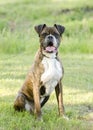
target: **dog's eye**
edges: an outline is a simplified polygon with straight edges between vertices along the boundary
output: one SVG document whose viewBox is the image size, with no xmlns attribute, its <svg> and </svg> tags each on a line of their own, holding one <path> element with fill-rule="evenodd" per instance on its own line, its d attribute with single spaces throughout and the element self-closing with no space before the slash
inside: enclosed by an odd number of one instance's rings
<svg viewBox="0 0 93 130">
<path fill-rule="evenodd" d="M 42 36 L 44 36 L 44 37 L 48 35 L 47 33 L 43 33 Z"/>
<path fill-rule="evenodd" d="M 59 34 L 54 32 L 53 34 L 55 37 L 59 37 Z"/>
</svg>

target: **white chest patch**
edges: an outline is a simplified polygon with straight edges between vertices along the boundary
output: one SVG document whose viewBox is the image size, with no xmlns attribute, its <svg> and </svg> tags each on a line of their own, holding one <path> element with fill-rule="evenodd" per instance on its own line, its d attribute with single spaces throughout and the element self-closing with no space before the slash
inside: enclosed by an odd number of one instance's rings
<svg viewBox="0 0 93 130">
<path fill-rule="evenodd" d="M 42 80 L 44 87 L 45 85 L 46 91 L 45 95 L 50 95 L 51 93 L 54 89 L 61 78 L 62 76 L 62 68 L 60 62 L 55 58 L 50 58 L 44 57 L 42 61 L 42 63 L 44 66 L 44 72 L 41 77 L 41 82 Z"/>
</svg>

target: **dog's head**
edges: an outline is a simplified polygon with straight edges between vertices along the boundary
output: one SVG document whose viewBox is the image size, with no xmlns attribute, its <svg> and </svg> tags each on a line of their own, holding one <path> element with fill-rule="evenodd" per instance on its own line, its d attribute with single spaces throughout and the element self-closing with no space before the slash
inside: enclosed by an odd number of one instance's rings
<svg viewBox="0 0 93 130">
<path fill-rule="evenodd" d="M 35 29 L 38 34 L 40 38 L 40 42 L 41 44 L 40 45 L 42 49 L 42 51 L 50 54 L 51 53 L 57 53 L 59 45 L 60 45 L 62 34 L 63 33 L 65 29 L 64 26 L 59 25 L 55 24 L 54 25 L 53 27 L 49 27 L 45 24 L 41 25 L 35 26 Z"/>
</svg>

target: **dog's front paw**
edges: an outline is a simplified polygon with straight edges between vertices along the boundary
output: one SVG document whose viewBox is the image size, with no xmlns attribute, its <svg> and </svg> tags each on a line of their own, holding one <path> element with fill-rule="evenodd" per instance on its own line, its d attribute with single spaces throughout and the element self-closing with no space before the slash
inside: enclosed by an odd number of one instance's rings
<svg viewBox="0 0 93 130">
<path fill-rule="evenodd" d="M 39 116 L 35 119 L 38 121 L 43 122 L 43 120 L 42 116 Z"/>
<path fill-rule="evenodd" d="M 68 120 L 70 119 L 65 115 L 63 115 L 63 119 Z"/>
<path fill-rule="evenodd" d="M 67 116 L 64 114 L 60 114 L 60 117 L 66 120 L 69 120 L 68 116 Z"/>
<path fill-rule="evenodd" d="M 43 122 L 42 113 L 38 113 L 40 114 L 35 114 L 35 117 L 37 121 Z"/>
</svg>

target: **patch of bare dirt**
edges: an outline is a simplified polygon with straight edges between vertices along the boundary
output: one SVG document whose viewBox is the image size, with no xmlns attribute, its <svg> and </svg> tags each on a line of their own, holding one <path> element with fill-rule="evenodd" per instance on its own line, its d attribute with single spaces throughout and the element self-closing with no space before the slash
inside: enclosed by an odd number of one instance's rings
<svg viewBox="0 0 93 130">
<path fill-rule="evenodd" d="M 68 9 L 61 9 L 59 12 L 59 14 L 64 13 L 69 13 L 79 11 L 84 11 L 85 13 L 88 12 L 92 12 L 93 11 L 93 7 L 85 6 L 87 7 L 76 8 L 70 9 L 66 8 Z"/>
</svg>

